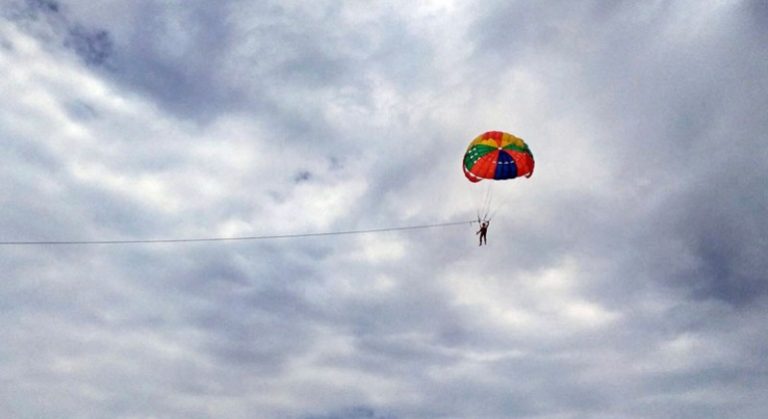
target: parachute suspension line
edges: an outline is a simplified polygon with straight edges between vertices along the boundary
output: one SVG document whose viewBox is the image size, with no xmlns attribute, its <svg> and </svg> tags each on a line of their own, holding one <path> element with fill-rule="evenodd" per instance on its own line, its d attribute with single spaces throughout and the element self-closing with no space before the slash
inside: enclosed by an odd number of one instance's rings
<svg viewBox="0 0 768 419">
<path fill-rule="evenodd" d="M 494 185 L 490 183 L 487 183 L 482 202 L 478 208 L 477 213 L 477 219 L 479 224 L 485 221 L 491 221 L 501 208 L 505 207 L 507 203 L 507 199 L 503 195 L 501 200 L 495 199 L 493 198 L 499 198 L 494 196 Z"/>
<path fill-rule="evenodd" d="M 481 223 L 483 218 L 482 216 L 483 210 L 482 203 L 478 204 L 476 203 L 478 199 L 473 196 L 473 200 L 472 204 L 476 206 L 477 219 L 477 223 L 479 224 Z M 483 201 L 480 202 L 485 202 L 485 195 L 483 195 Z"/>
<path fill-rule="evenodd" d="M 240 241 L 265 240 L 300 238 L 347 235 L 368 234 L 386 232 L 438 228 L 470 224 L 474 224 L 474 220 L 467 221 L 460 221 L 432 224 L 367 229 L 325 232 L 270 235 L 231 237 L 187 238 L 152 239 L 122 240 L 87 240 L 77 241 L 73 240 L 61 241 L 0 241 L 0 246 L 48 245 L 108 245 L 178 243 L 205 242 Z"/>
<path fill-rule="evenodd" d="M 485 221 L 489 221 L 489 212 L 490 212 L 493 201 L 493 195 L 492 190 L 493 186 L 490 182 L 488 185 L 488 199 L 485 208 L 485 212 L 483 217 Z"/>
<path fill-rule="evenodd" d="M 490 213 L 487 219 L 489 221 L 493 219 L 498 212 L 498 211 L 507 206 L 509 200 L 509 196 L 507 193 L 506 195 L 502 193 L 502 198 L 496 200 L 494 205 L 490 207 Z"/>
<path fill-rule="evenodd" d="M 491 207 L 493 200 L 492 187 L 493 187 L 491 183 L 487 183 L 483 200 L 480 207 L 478 211 L 478 222 L 489 221 L 489 215 Z"/>
</svg>

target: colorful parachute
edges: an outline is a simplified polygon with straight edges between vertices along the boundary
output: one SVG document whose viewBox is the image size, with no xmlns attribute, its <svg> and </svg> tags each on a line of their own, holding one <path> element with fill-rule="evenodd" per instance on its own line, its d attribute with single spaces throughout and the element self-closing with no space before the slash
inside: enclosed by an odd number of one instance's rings
<svg viewBox="0 0 768 419">
<path fill-rule="evenodd" d="M 472 182 L 478 182 L 484 179 L 502 180 L 511 179 L 522 176 L 531 177 L 534 167 L 534 158 L 526 143 L 521 139 L 511 134 L 497 131 L 491 131 L 482 134 L 474 139 L 469 145 L 463 159 L 463 168 L 465 176 Z"/>
</svg>

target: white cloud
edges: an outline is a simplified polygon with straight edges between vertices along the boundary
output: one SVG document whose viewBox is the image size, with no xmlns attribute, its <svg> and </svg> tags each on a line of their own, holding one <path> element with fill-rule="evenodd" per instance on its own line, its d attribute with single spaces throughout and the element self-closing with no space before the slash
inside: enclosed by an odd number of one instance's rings
<svg viewBox="0 0 768 419">
<path fill-rule="evenodd" d="M 746 5 L 735 2 L 618 4 L 557 2 L 544 4 L 442 2 L 370 4 L 243 3 L 86 2 L 73 0 L 63 3 L 15 2 L 16 9 L 37 11 L 4 16 L 0 28 L 0 234 L 3 240 L 178 238 L 314 233 L 460 221 L 473 219 L 490 182 L 470 186 L 458 167 L 467 142 L 485 130 L 505 129 L 525 138 L 538 160 L 533 178 L 492 184 L 494 215 L 487 246 L 477 247 L 476 226 L 269 241 L 146 246 L 0 247 L 1 368 L 7 383 L 0 392 L 0 416 L 322 417 L 681 417 L 765 417 L 765 379 L 759 374 L 766 341 L 763 220 L 765 155 L 766 56 Z M 88 60 L 89 34 L 103 33 L 108 58 Z M 79 49 L 72 45 L 73 30 L 83 37 Z"/>
</svg>

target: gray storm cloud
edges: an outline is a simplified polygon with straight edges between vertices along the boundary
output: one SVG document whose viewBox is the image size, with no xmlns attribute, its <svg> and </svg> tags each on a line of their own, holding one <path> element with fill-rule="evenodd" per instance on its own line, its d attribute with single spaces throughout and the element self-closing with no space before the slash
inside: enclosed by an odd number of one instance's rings
<svg viewBox="0 0 768 419">
<path fill-rule="evenodd" d="M 488 186 L 467 183 L 458 165 L 468 142 L 484 130 L 507 130 L 524 138 L 537 158 L 534 177 L 491 185 L 496 211 L 486 246 L 478 250 L 474 226 L 364 235 L 263 241 L 122 246 L 0 246 L 0 372 L 0 414 L 4 417 L 93 417 L 444 418 L 706 417 L 765 418 L 768 281 L 766 208 L 768 75 L 767 10 L 762 1 L 475 3 L 463 1 L 371 4 L 323 2 L 116 2 L 7 0 L 0 21 L 0 241 L 144 239 L 310 233 L 472 220 Z"/>
</svg>

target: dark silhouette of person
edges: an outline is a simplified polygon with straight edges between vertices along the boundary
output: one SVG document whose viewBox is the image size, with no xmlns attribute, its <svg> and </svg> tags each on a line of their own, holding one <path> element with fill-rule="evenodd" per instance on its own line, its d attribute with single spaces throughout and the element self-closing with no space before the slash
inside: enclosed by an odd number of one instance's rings
<svg viewBox="0 0 768 419">
<path fill-rule="evenodd" d="M 483 221 L 480 226 L 480 230 L 477 231 L 476 234 L 479 234 L 479 246 L 481 246 L 484 244 L 488 245 L 487 244 L 487 232 L 489 224 L 489 221 Z"/>
</svg>

